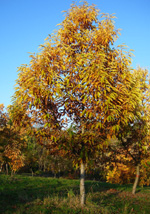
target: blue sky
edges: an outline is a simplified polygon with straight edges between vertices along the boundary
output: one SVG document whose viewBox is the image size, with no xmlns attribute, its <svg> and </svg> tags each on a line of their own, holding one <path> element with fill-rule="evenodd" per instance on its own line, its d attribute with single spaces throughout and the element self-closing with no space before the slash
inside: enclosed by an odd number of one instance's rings
<svg viewBox="0 0 150 214">
<path fill-rule="evenodd" d="M 72 0 L 0 0 L 0 103 L 2 103 L 6 106 L 11 103 L 11 96 L 13 95 L 14 91 L 15 80 L 17 79 L 17 68 L 22 64 L 28 64 L 30 60 L 29 57 L 29 52 L 34 53 L 38 52 L 39 45 L 44 43 L 44 39 L 56 29 L 57 29 L 57 24 L 61 22 L 64 18 L 63 10 L 69 9 L 72 2 Z M 134 49 L 134 56 L 132 65 L 134 69 L 139 65 L 150 70 L 150 11 L 150 0 L 88 0 L 89 5 L 94 4 L 103 12 L 112 14 L 113 12 L 117 18 L 115 21 L 116 23 L 116 28 L 122 28 L 120 39 L 119 37 L 117 44 L 125 43 L 130 49 Z M 75 1 L 77 4 L 81 1 Z"/>
</svg>

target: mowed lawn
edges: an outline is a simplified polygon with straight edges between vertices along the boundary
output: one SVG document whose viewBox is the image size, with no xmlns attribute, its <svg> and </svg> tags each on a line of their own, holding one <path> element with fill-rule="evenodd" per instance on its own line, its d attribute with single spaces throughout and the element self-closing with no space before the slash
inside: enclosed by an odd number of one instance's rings
<svg viewBox="0 0 150 214">
<path fill-rule="evenodd" d="M 131 193 L 132 185 L 117 185 L 95 181 L 85 181 L 86 193 L 86 204 L 84 209 L 80 209 L 79 196 L 79 180 L 62 179 L 62 178 L 57 179 L 42 177 L 35 177 L 19 175 L 12 177 L 0 174 L 0 213 L 3 214 L 53 214 L 59 213 L 60 214 L 77 214 L 81 213 L 100 214 L 114 214 L 121 213 L 125 214 L 129 213 L 150 214 L 150 187 L 138 187 L 136 195 L 134 197 Z"/>
</svg>

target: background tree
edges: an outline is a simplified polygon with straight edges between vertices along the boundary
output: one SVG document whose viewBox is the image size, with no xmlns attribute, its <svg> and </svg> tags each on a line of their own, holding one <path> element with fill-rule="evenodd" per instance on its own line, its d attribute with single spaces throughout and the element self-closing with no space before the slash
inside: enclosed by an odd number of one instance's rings
<svg viewBox="0 0 150 214">
<path fill-rule="evenodd" d="M 87 164 L 90 158 L 94 157 L 95 153 L 100 147 L 104 148 L 106 139 L 118 132 L 120 128 L 120 124 L 126 124 L 134 118 L 134 112 L 136 104 L 139 100 L 139 93 L 138 88 L 134 87 L 136 83 L 132 75 L 130 66 L 131 62 L 130 53 L 126 54 L 121 47 L 115 48 L 113 45 L 118 36 L 118 32 L 115 28 L 112 15 L 101 14 L 101 20 L 98 20 L 99 10 L 96 9 L 94 5 L 90 6 L 85 2 L 77 7 L 74 3 L 66 14 L 65 18 L 56 34 L 49 36 L 40 53 L 35 56 L 31 54 L 31 60 L 29 65 L 22 65 L 19 69 L 19 76 L 17 80 L 17 85 L 14 97 L 14 102 L 24 110 L 30 119 L 31 124 L 37 125 L 41 128 L 37 130 L 36 134 L 43 142 L 43 139 L 49 139 L 47 145 L 52 150 L 57 147 L 62 149 L 71 156 L 75 157 L 74 161 L 80 165 L 81 177 L 80 182 L 81 205 L 83 206 L 85 202 L 85 191 L 84 184 L 85 164 Z M 74 123 L 78 130 L 71 136 L 66 133 L 61 132 L 64 127 L 69 125 L 70 123 Z"/>
<path fill-rule="evenodd" d="M 4 107 L 5 106 L 1 105 L 0 112 L 0 136 L 1 154 L 1 168 L 4 164 L 6 167 L 6 171 L 8 175 L 8 163 L 11 169 L 11 173 L 13 173 L 15 172 L 24 165 L 23 156 L 21 152 L 23 145 L 24 147 L 24 142 L 22 136 L 16 129 L 16 128 L 10 118 L 9 112 L 5 110 L 4 112 Z"/>
<path fill-rule="evenodd" d="M 7 144 L 5 131 L 6 131 L 7 124 L 8 120 L 8 116 L 5 110 L 4 109 L 4 105 L 2 104 L 0 104 L 0 170 L 2 171 L 3 166 L 6 165 L 7 171 L 8 174 L 8 170 L 7 163 L 8 161 L 4 154 L 5 148 Z"/>
<path fill-rule="evenodd" d="M 134 77 L 136 80 L 136 85 L 140 90 L 140 101 L 136 106 L 134 114 L 135 116 L 134 120 L 130 122 L 126 125 L 122 125 L 117 135 L 119 141 L 116 146 L 112 144 L 113 152 L 112 151 L 112 156 L 114 156 L 116 151 L 117 160 L 118 158 L 120 159 L 121 155 L 126 156 L 126 158 L 121 158 L 122 159 L 126 160 L 130 169 L 132 168 L 131 165 L 136 167 L 136 176 L 135 181 L 133 187 L 132 193 L 135 194 L 136 188 L 139 180 L 140 168 L 141 162 L 145 159 L 149 157 L 149 151 L 150 147 L 149 143 L 150 127 L 150 88 L 148 75 L 148 71 L 140 68 L 138 68 L 138 69 L 134 71 Z M 117 148 L 113 148 L 117 146 Z"/>
</svg>

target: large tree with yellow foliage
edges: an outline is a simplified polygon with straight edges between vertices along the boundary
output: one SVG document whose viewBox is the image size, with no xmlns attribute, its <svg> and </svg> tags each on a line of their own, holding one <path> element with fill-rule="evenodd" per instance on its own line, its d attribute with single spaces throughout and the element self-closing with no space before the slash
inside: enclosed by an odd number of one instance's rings
<svg viewBox="0 0 150 214">
<path fill-rule="evenodd" d="M 125 54 L 123 47 L 119 47 L 115 48 L 114 43 L 118 37 L 119 32 L 115 27 L 112 15 L 105 14 L 101 14 L 98 20 L 99 11 L 94 5 L 90 6 L 85 2 L 80 5 L 72 4 L 70 9 L 65 13 L 65 17 L 55 34 L 50 35 L 46 40 L 45 44 L 41 46 L 41 52 L 35 55 L 31 55 L 31 60 L 29 65 L 22 65 L 19 69 L 16 91 L 14 95 L 14 104 L 22 107 L 30 118 L 31 123 L 40 126 L 36 133 L 41 139 L 45 137 L 49 139 L 49 148 L 53 148 L 57 146 L 67 152 L 68 156 L 74 157 L 75 162 L 80 165 L 81 175 L 80 185 L 81 205 L 83 206 L 85 202 L 85 196 L 84 179 L 85 165 L 90 158 L 94 156 L 96 150 L 104 148 L 106 138 L 111 138 L 120 128 L 120 124 L 126 124 L 134 118 L 134 112 L 137 102 L 139 102 L 138 96 L 139 92 L 135 86 L 136 82 L 132 77 L 130 65 L 131 65 L 131 53 Z M 76 129 L 75 134 L 70 137 L 61 137 L 61 130 L 67 126 L 67 127 L 72 123 L 76 125 Z"/>
</svg>

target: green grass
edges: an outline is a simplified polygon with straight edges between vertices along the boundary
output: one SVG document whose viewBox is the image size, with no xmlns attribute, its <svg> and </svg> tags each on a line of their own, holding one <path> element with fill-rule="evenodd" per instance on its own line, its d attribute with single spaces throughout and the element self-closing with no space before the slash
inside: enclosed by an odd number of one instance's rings
<svg viewBox="0 0 150 214">
<path fill-rule="evenodd" d="M 138 188 L 135 197 L 131 193 L 132 185 L 120 185 L 105 183 L 94 181 L 86 181 L 85 185 L 86 189 L 86 204 L 84 209 L 81 209 L 79 201 L 79 181 L 77 180 L 58 179 L 39 177 L 33 177 L 20 175 L 16 175 L 12 177 L 4 175 L 0 175 L 0 213 L 5 214 L 59 214 L 77 214 L 81 213 L 88 214 L 126 214 L 130 213 L 149 214 L 150 212 L 150 187 Z"/>
</svg>

